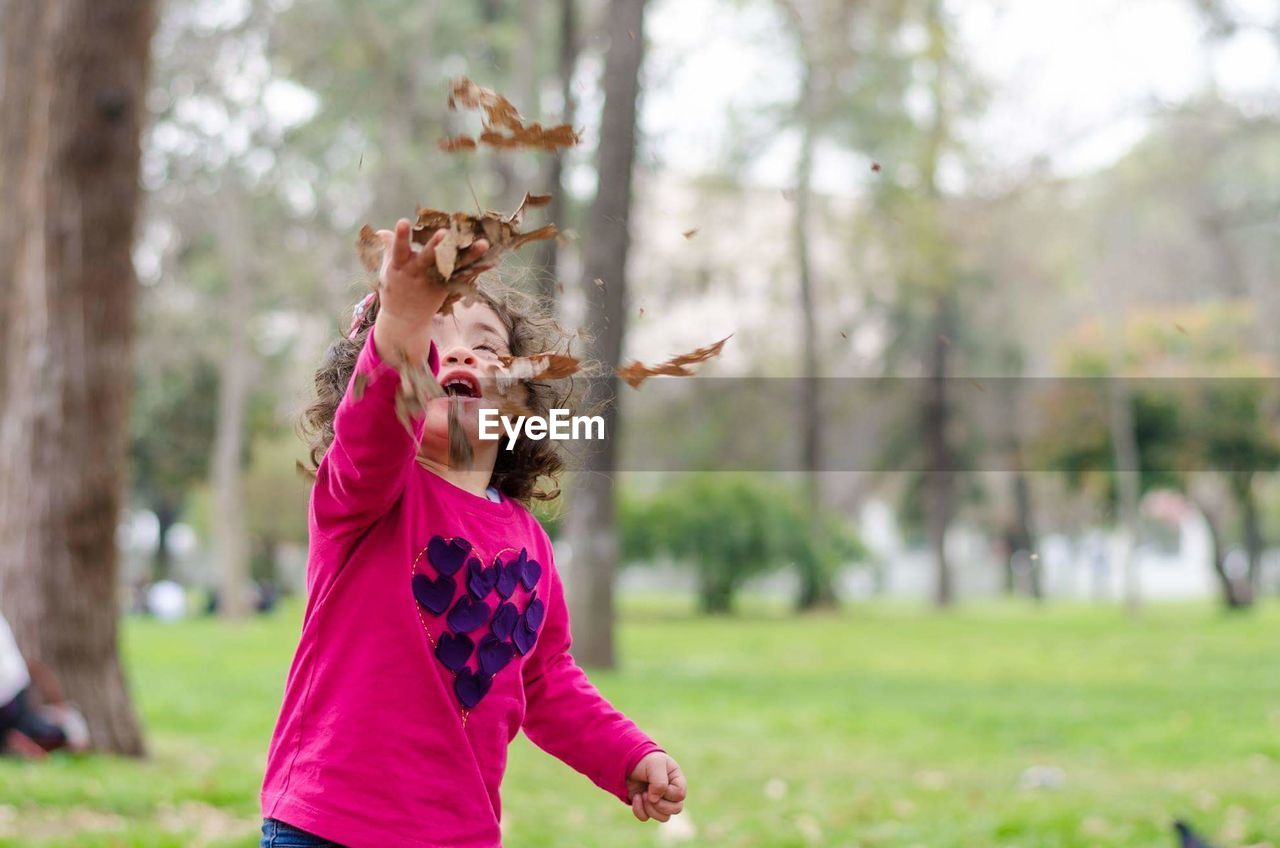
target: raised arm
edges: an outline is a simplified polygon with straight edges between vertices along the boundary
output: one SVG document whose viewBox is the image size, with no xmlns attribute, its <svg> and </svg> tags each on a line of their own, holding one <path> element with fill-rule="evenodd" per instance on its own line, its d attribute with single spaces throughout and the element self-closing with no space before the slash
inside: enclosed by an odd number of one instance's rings
<svg viewBox="0 0 1280 848">
<path fill-rule="evenodd" d="M 427 360 L 434 375 L 439 369 L 438 357 L 431 337 L 432 321 L 447 294 L 434 271 L 434 251 L 446 232 L 439 229 L 421 250 L 412 249 L 410 221 L 401 218 L 394 231 L 381 230 L 378 234 L 384 243 L 384 257 L 379 276 L 379 308 L 373 331 L 369 333 L 334 419 L 334 440 L 318 467 L 312 502 L 315 529 L 332 540 L 365 528 L 390 508 L 401 495 L 426 419 L 417 416 L 405 426 L 396 413 L 396 395 L 401 377 L 395 366 L 404 358 L 416 362 Z M 464 259 L 473 263 L 489 246 L 482 240 L 475 243 Z M 489 266 L 478 265 L 468 270 L 474 275 Z"/>
<path fill-rule="evenodd" d="M 534 743 L 590 779 L 602 789 L 630 806 L 627 779 L 641 759 L 650 752 L 663 750 L 601 695 L 572 657 L 568 612 L 559 575 L 553 565 L 550 570 L 550 587 L 543 630 L 523 668 L 527 702 L 523 730 Z"/>
</svg>

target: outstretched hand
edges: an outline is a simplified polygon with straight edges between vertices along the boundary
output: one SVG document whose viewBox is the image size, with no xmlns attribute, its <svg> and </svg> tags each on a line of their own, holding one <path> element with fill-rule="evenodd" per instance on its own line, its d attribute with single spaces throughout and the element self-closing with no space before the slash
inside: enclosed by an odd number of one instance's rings
<svg viewBox="0 0 1280 848">
<path fill-rule="evenodd" d="M 379 311 L 374 330 L 376 347 L 386 355 L 400 349 L 415 359 L 425 358 L 429 346 L 432 320 L 442 305 L 447 293 L 435 265 L 435 251 L 445 236 L 446 230 L 437 230 L 424 246 L 416 249 L 411 240 L 412 224 L 403 218 L 398 221 L 394 230 L 378 230 L 377 235 L 384 242 L 383 259 L 379 274 Z M 493 267 L 492 263 L 479 264 L 477 260 L 488 250 L 489 242 L 479 238 L 458 258 L 457 267 L 471 277 Z"/>
<path fill-rule="evenodd" d="M 664 752 L 652 752 L 641 759 L 628 778 L 627 785 L 634 815 L 642 822 L 652 818 L 665 823 L 671 816 L 681 812 L 687 793 L 687 786 L 684 775 L 676 761 Z"/>
</svg>

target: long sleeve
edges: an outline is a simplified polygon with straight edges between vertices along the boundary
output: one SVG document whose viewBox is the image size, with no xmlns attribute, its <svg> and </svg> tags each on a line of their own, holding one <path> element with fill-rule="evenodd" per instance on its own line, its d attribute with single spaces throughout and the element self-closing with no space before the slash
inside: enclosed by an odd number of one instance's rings
<svg viewBox="0 0 1280 848">
<path fill-rule="evenodd" d="M 357 360 L 353 376 L 337 409 L 334 422 L 334 440 L 319 465 L 312 495 L 314 529 L 333 540 L 364 529 L 389 509 L 403 491 L 425 423 L 423 418 L 413 419 L 413 433 L 409 432 L 397 417 L 395 399 L 400 377 L 396 369 L 381 359 L 376 350 L 373 331 L 369 333 Z M 439 372 L 438 354 L 433 341 L 430 348 L 429 364 L 433 373 Z M 362 393 L 356 391 L 357 382 L 364 382 Z"/>
<path fill-rule="evenodd" d="M 552 564 L 545 627 L 523 668 L 526 708 L 523 730 L 534 743 L 590 779 L 598 786 L 628 804 L 627 778 L 641 758 L 652 752 L 663 750 L 602 696 L 570 655 L 571 640 L 567 607 L 559 574 Z"/>
</svg>

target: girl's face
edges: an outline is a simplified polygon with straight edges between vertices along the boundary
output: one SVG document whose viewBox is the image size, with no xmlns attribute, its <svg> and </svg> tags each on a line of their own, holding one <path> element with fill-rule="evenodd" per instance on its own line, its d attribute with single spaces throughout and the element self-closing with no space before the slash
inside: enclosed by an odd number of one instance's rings
<svg viewBox="0 0 1280 848">
<path fill-rule="evenodd" d="M 498 408 L 498 399 L 492 396 L 495 392 L 494 375 L 503 368 L 497 357 L 511 354 L 507 333 L 497 313 L 479 298 L 469 305 L 455 303 L 451 315 L 436 314 L 433 323 L 433 337 L 439 357 L 437 380 L 448 396 L 429 401 L 424 441 L 443 438 L 445 457 L 448 453 L 448 411 L 455 398 L 461 398 L 460 421 L 474 445 L 478 440 L 478 409 L 483 408 Z"/>
</svg>

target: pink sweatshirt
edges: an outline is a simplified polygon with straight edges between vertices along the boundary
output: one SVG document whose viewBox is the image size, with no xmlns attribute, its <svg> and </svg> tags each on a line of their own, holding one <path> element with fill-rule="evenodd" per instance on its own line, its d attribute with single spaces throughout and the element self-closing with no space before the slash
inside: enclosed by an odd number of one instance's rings
<svg viewBox="0 0 1280 848">
<path fill-rule="evenodd" d="M 350 386 L 336 413 L 334 442 L 319 466 L 311 500 L 307 600 L 300 641 L 288 676 L 281 711 L 270 745 L 261 800 L 262 814 L 352 848 L 490 848 L 501 845 L 499 792 L 509 745 L 520 728 L 537 744 L 628 805 L 626 778 L 643 756 L 661 749 L 597 691 L 573 659 L 564 591 L 545 532 L 524 507 L 504 497 L 499 504 L 454 486 L 415 462 L 415 443 L 425 422 L 417 419 L 412 437 L 397 418 L 393 403 L 399 374 L 377 356 L 371 332 L 355 367 L 369 379 L 359 400 Z M 432 345 L 430 365 L 438 373 L 438 355 Z"/>
</svg>

